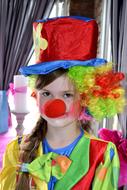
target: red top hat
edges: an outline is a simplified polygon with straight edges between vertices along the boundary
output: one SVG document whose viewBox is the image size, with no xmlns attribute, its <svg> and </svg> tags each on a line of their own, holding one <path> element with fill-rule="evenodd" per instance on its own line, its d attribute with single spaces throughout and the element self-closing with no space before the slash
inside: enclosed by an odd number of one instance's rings
<svg viewBox="0 0 127 190">
<path fill-rule="evenodd" d="M 83 17 L 63 17 L 59 18 L 56 18 L 39 21 L 33 23 L 33 32 L 34 42 L 36 61 L 37 64 L 28 67 L 24 67 L 20 69 L 21 72 L 26 75 L 33 74 L 43 74 L 48 73 L 44 70 L 48 67 L 53 67 L 51 70 L 48 68 L 48 72 L 50 72 L 56 69 L 60 67 L 66 68 L 74 66 L 72 63 L 72 59 L 76 65 L 86 65 L 95 66 L 99 64 L 101 64 L 105 62 L 105 60 L 101 59 L 96 59 L 97 45 L 98 29 L 96 21 L 92 19 L 90 19 Z M 57 68 L 56 66 L 57 63 Z"/>
</svg>

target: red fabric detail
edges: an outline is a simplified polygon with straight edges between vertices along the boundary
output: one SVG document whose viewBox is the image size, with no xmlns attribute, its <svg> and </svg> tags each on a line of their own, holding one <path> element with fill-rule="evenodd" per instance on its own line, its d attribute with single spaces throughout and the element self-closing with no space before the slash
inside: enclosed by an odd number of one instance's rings
<svg viewBox="0 0 127 190">
<path fill-rule="evenodd" d="M 51 118 L 54 118 L 59 117 L 65 114 L 66 110 L 66 106 L 64 102 L 65 101 L 63 101 L 59 99 L 53 99 L 55 100 L 51 100 L 47 101 L 45 105 L 44 106 L 43 108 L 42 106 L 42 114 L 44 109 L 44 111 L 45 115 Z"/>
<path fill-rule="evenodd" d="M 72 18 L 63 18 L 59 19 L 54 19 L 43 23 L 42 22 L 43 26 L 41 34 L 43 38 L 45 38 L 48 42 L 48 46 L 46 50 L 42 51 L 40 51 L 40 62 L 52 61 L 57 60 L 86 60 L 91 59 L 96 57 L 97 45 L 98 30 L 96 21 L 95 20 L 87 21 L 80 20 Z M 34 24 L 34 27 L 36 27 L 36 24 Z"/>
<path fill-rule="evenodd" d="M 58 163 L 54 160 L 52 160 L 51 165 L 54 166 Z"/>
<path fill-rule="evenodd" d="M 32 177 L 31 181 L 31 185 L 30 183 L 31 188 L 35 188 L 36 186 L 34 181 Z"/>
<path fill-rule="evenodd" d="M 107 143 L 105 142 L 100 141 L 96 140 L 91 140 L 90 145 L 90 164 L 88 173 L 71 189 L 74 190 L 90 190 L 92 189 L 91 186 L 94 176 L 95 172 L 96 169 L 99 164 L 104 161 L 104 154 L 106 150 L 107 146 Z"/>
</svg>

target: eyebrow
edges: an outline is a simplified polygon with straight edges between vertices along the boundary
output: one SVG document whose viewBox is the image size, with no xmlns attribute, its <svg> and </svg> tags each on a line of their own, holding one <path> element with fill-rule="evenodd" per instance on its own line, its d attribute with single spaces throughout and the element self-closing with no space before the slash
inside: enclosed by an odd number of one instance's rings
<svg viewBox="0 0 127 190">
<path fill-rule="evenodd" d="M 74 93 L 74 90 L 72 90 L 66 89 L 68 90 L 59 91 L 62 92 L 67 92 Z M 49 91 L 50 93 L 50 90 L 43 88 L 42 91 Z"/>
</svg>

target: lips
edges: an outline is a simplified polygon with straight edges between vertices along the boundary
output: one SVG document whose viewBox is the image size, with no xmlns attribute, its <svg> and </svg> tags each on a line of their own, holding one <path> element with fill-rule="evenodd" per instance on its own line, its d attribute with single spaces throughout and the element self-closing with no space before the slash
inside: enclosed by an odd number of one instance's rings
<svg viewBox="0 0 127 190">
<path fill-rule="evenodd" d="M 45 114 L 47 117 L 51 118 L 55 118 L 60 117 L 65 115 L 66 111 L 66 106 L 64 102 L 65 101 L 63 101 L 60 99 L 53 99 L 55 100 L 50 100 L 47 102 L 45 104 L 41 109 L 41 112 Z"/>
</svg>

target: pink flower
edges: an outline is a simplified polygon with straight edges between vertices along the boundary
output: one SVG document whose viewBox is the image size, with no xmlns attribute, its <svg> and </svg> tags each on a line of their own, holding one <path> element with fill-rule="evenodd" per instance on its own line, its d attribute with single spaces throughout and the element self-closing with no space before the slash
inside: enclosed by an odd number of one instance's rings
<svg viewBox="0 0 127 190">
<path fill-rule="evenodd" d="M 116 146 L 118 153 L 120 161 L 120 170 L 119 183 L 119 187 L 126 185 L 127 185 L 127 139 L 124 139 L 122 133 L 119 131 L 115 130 L 103 129 L 105 128 L 101 129 L 100 129 L 98 133 L 100 138 L 104 140 L 113 142 Z"/>
</svg>

